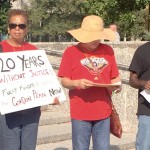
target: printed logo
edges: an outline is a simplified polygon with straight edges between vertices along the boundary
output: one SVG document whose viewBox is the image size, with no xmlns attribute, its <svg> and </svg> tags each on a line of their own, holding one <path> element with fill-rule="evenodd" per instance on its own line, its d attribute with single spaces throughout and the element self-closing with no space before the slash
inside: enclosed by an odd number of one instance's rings
<svg viewBox="0 0 150 150">
<path fill-rule="evenodd" d="M 102 72 L 104 68 L 108 65 L 108 61 L 104 59 L 106 58 L 101 58 L 93 56 L 89 57 L 91 58 L 85 58 L 81 60 L 81 65 L 88 69 L 90 73 L 96 75 Z"/>
</svg>

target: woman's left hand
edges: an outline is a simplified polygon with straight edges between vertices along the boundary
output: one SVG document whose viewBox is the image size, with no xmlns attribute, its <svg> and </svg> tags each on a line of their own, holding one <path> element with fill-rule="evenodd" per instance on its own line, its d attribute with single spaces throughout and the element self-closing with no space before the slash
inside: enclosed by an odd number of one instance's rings
<svg viewBox="0 0 150 150">
<path fill-rule="evenodd" d="M 56 97 L 53 102 L 52 105 L 59 105 L 60 103 L 58 98 Z"/>
</svg>

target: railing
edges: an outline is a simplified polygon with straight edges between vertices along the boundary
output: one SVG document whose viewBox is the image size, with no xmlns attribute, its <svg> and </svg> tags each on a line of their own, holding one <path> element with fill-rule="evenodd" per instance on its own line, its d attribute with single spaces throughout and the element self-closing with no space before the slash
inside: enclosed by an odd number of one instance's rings
<svg viewBox="0 0 150 150">
<path fill-rule="evenodd" d="M 56 50 L 45 50 L 46 54 L 49 55 L 60 57 L 62 57 L 63 54 L 64 53 Z"/>
</svg>

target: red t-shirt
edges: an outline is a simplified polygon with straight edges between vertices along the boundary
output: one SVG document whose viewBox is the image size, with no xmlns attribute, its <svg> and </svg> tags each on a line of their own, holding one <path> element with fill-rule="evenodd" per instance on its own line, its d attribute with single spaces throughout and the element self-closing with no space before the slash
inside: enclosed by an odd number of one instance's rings
<svg viewBox="0 0 150 150">
<path fill-rule="evenodd" d="M 24 42 L 22 46 L 15 47 L 10 45 L 6 40 L 5 40 L 1 42 L 0 45 L 2 45 L 2 52 L 12 52 L 23 51 L 32 50 L 36 50 L 39 49 L 35 46 L 27 42 Z M 37 118 L 40 113 L 40 107 L 34 107 L 36 108 L 27 109 L 16 112 L 14 112 L 7 115 L 10 116 L 10 119 L 13 118 L 17 120 L 16 123 L 17 123 L 21 124 L 22 122 L 22 121 L 24 122 L 21 118 L 20 115 L 22 115 L 26 114 L 25 117 L 26 119 L 27 120 L 24 120 L 28 122 L 28 118 L 26 118 L 27 116 L 31 116 L 31 118 L 33 114 L 36 114 L 35 118 Z"/>
<path fill-rule="evenodd" d="M 3 52 L 11 52 L 20 51 L 33 50 L 37 50 L 37 47 L 27 42 L 24 42 L 22 46 L 15 47 L 10 45 L 11 44 L 8 44 L 6 40 L 2 41 L 0 44 L 1 44 L 3 48 Z"/>
<path fill-rule="evenodd" d="M 114 55 L 114 53 L 111 47 L 105 44 L 100 43 L 98 49 L 94 51 L 87 53 L 86 54 L 80 51 L 77 47 L 73 46 L 70 47 L 66 49 L 63 55 L 58 74 L 59 77 L 66 77 L 75 80 L 84 78 L 99 83 L 111 83 L 111 80 L 119 75 L 118 69 Z M 111 112 L 111 103 L 110 96 L 108 96 L 108 92 L 106 88 L 102 87 L 90 87 L 92 88 L 84 89 L 75 89 L 69 90 L 71 118 L 79 120 L 97 120 L 104 119 L 110 116 Z M 99 71 L 94 71 L 88 58 L 89 56 L 93 63 L 97 66 L 98 70 Z M 95 78 L 99 78 L 96 81 Z"/>
</svg>

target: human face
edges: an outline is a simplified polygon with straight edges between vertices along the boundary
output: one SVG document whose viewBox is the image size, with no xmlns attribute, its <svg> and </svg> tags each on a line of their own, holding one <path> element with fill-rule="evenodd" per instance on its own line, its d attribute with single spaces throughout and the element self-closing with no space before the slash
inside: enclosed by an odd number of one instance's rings
<svg viewBox="0 0 150 150">
<path fill-rule="evenodd" d="M 114 31 L 117 31 L 117 26 L 115 25 L 110 25 L 110 29 L 111 27 L 112 31 L 116 32 Z"/>
<path fill-rule="evenodd" d="M 84 47 L 88 50 L 91 51 L 95 50 L 95 48 L 96 50 L 100 42 L 100 40 L 96 40 L 88 43 L 81 43 L 83 46 Z"/>
<path fill-rule="evenodd" d="M 20 41 L 24 40 L 25 35 L 26 35 L 28 30 L 26 25 L 26 28 L 19 28 L 19 26 L 16 26 L 16 28 L 10 28 L 8 25 L 8 33 L 10 34 L 10 38 L 15 41 Z M 20 15 L 15 15 L 17 16 L 12 16 L 9 21 L 9 24 L 15 24 L 20 25 L 18 24 L 23 24 L 27 25 L 27 23 L 24 17 Z"/>
</svg>

